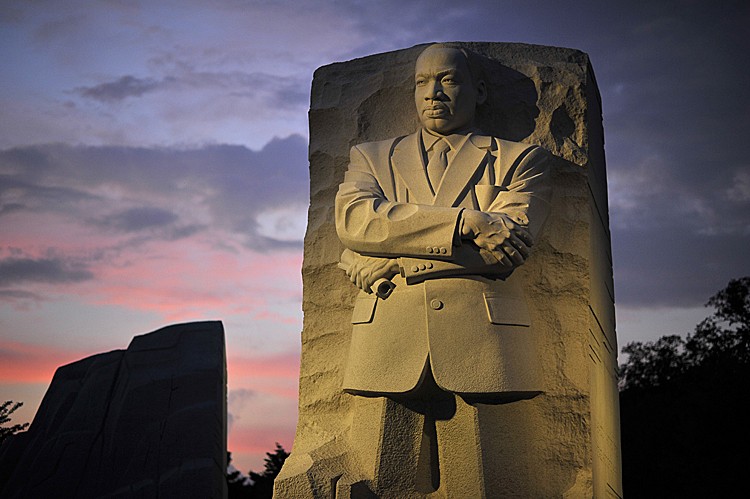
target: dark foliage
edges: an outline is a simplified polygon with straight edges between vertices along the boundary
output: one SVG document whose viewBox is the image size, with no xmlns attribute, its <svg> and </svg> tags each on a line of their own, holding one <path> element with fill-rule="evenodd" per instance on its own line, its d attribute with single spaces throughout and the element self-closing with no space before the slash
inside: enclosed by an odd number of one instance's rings
<svg viewBox="0 0 750 499">
<path fill-rule="evenodd" d="M 264 472 L 258 473 L 251 471 L 249 473 L 249 480 L 238 471 L 227 474 L 228 490 L 228 499 L 271 499 L 273 494 L 273 483 L 287 457 L 289 454 L 277 441 L 274 453 L 266 453 Z M 231 462 L 231 454 L 229 454 L 228 462 Z"/>
<path fill-rule="evenodd" d="M 227 473 L 228 499 L 241 499 L 250 498 L 250 485 L 247 480 L 247 477 L 242 475 L 242 473 L 238 470 Z M 227 452 L 227 464 L 231 463 L 231 452 Z"/>
<path fill-rule="evenodd" d="M 4 426 L 11 421 L 11 414 L 23 405 L 23 402 L 4 401 L 0 406 L 0 445 L 8 437 L 18 432 L 23 431 L 29 426 L 29 423 L 17 424 L 9 426 Z"/>
<path fill-rule="evenodd" d="M 665 336 L 655 342 L 627 344 L 622 350 L 630 356 L 621 367 L 620 396 L 624 492 L 628 498 L 699 497 L 733 497 L 747 466 L 747 450 L 750 446 L 750 427 L 747 423 L 745 407 L 750 403 L 750 276 L 731 281 L 706 304 L 716 309 L 712 315 L 697 325 L 694 331 L 685 338 L 678 336 Z"/>
</svg>

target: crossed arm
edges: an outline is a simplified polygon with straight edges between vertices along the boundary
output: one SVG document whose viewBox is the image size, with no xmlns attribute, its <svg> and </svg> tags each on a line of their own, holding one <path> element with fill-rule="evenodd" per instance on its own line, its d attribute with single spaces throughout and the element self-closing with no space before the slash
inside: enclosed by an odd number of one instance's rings
<svg viewBox="0 0 750 499">
<path fill-rule="evenodd" d="M 507 276 L 528 258 L 534 240 L 525 223 L 530 197 L 522 192 L 500 192 L 488 212 L 454 207 L 443 207 L 391 201 L 386 198 L 372 169 L 362 154 L 353 147 L 351 163 L 336 198 L 336 224 L 338 235 L 347 248 L 342 256 L 342 266 L 354 284 L 369 293 L 375 281 L 384 278 L 389 280 L 400 273 L 410 283 L 429 278 L 453 275 L 483 275 L 497 277 Z M 520 182 L 519 191 L 529 188 L 529 182 Z M 514 198 L 525 202 L 514 203 Z"/>
<path fill-rule="evenodd" d="M 369 293 L 377 281 L 384 278 L 389 280 L 399 274 L 407 278 L 407 282 L 415 282 L 430 277 L 475 274 L 499 276 L 507 275 L 528 258 L 532 241 L 528 231 L 500 214 L 487 213 L 471 210 L 462 210 L 459 225 L 463 248 L 454 248 L 451 261 L 435 260 L 429 261 L 429 268 L 423 268 L 420 276 L 408 276 L 410 263 L 414 263 L 413 267 L 424 267 L 423 258 L 367 256 L 353 251 L 347 248 L 341 258 L 342 265 L 351 281 L 359 288 Z"/>
</svg>

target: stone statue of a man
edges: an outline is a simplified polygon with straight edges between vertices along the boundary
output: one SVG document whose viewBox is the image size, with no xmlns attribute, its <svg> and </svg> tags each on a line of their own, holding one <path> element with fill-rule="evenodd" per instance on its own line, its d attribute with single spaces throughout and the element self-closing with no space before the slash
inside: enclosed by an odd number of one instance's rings
<svg viewBox="0 0 750 499">
<path fill-rule="evenodd" d="M 422 128 L 411 135 L 352 147 L 350 164 L 336 199 L 336 229 L 346 249 L 341 259 L 352 281 L 363 290 L 354 308 L 351 346 L 343 388 L 357 394 L 403 394 L 416 391 L 433 377 L 439 389 L 471 397 L 502 393 L 537 391 L 535 358 L 530 358 L 523 329 L 530 325 L 522 289 L 512 277 L 513 270 L 524 263 L 548 211 L 547 153 L 542 148 L 486 136 L 474 127 L 475 109 L 487 98 L 487 90 L 474 55 L 459 49 L 433 44 L 418 57 L 415 74 L 415 101 Z M 396 287 L 385 300 L 370 292 L 376 280 L 390 278 Z"/>
<path fill-rule="evenodd" d="M 424 50 L 415 64 L 415 102 L 422 128 L 410 135 L 353 146 L 350 163 L 336 198 L 336 230 L 345 248 L 340 265 L 361 290 L 352 313 L 353 328 L 343 387 L 349 393 L 371 397 L 387 397 L 424 416 L 424 442 L 414 488 L 426 494 L 439 488 L 441 480 L 459 480 L 466 470 L 452 469 L 450 460 L 440 456 L 468 456 L 479 452 L 477 439 L 484 439 L 476 414 L 489 404 L 532 398 L 541 391 L 538 361 L 528 331 L 531 325 L 522 286 L 511 274 L 526 260 L 549 209 L 548 153 L 541 148 L 485 135 L 475 127 L 475 109 L 487 99 L 487 89 L 475 54 L 451 46 L 433 45 Z M 385 278 L 393 284 L 392 293 L 373 292 Z M 479 498 L 482 484 L 476 484 Z M 475 497 L 469 489 L 465 497 Z"/>
</svg>

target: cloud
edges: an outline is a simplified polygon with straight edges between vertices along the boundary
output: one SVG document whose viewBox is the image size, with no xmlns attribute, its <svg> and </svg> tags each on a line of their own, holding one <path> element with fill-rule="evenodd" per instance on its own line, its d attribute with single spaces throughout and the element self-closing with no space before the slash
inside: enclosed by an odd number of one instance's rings
<svg viewBox="0 0 750 499">
<path fill-rule="evenodd" d="M 725 286 L 730 279 L 750 274 L 750 266 L 747 258 L 748 234 L 725 233 L 705 234 L 695 229 L 687 231 L 684 226 L 656 226 L 620 228 L 613 232 L 613 256 L 616 262 L 615 281 L 618 285 L 615 296 L 617 303 L 629 306 L 652 307 L 676 306 L 681 307 L 698 307 L 705 303 L 710 296 Z"/>
<path fill-rule="evenodd" d="M 130 97 L 139 97 L 158 88 L 160 83 L 151 78 L 137 78 L 133 76 L 127 75 L 121 77 L 115 81 L 103 83 L 89 87 L 77 87 L 74 91 L 84 97 L 91 98 L 103 102 L 118 102 Z"/>
<path fill-rule="evenodd" d="M 253 390 L 251 390 L 244 388 L 238 388 L 240 389 L 229 390 L 227 398 L 230 405 L 236 406 L 237 409 L 242 409 L 250 401 L 257 395 Z"/>
<path fill-rule="evenodd" d="M 31 301 L 38 301 L 42 300 L 42 296 L 38 294 L 31 292 L 22 290 L 14 289 L 0 289 L 0 301 L 21 301 L 25 303 Z"/>
<path fill-rule="evenodd" d="M 28 282 L 59 283 L 69 283 L 85 281 L 94 278 L 94 274 L 87 268 L 79 263 L 67 261 L 60 258 L 46 258 L 40 259 L 11 257 L 0 260 L 0 286 L 5 286 Z M 19 298 L 17 291 L 14 297 Z"/>
<path fill-rule="evenodd" d="M 173 224 L 179 217 L 170 211 L 164 209 L 153 207 L 136 207 L 121 211 L 99 219 L 96 223 L 102 226 L 128 232 L 140 231 L 144 229 L 164 226 Z"/>
<path fill-rule="evenodd" d="M 257 152 L 243 146 L 211 145 L 193 149 L 66 146 L 61 144 L 22 147 L 0 151 L 0 213 L 48 213 L 74 221 L 87 221 L 96 227 L 124 233 L 149 231 L 153 239 L 172 240 L 208 230 L 226 231 L 248 248 L 265 251 L 279 248 L 300 249 L 304 227 L 292 238 L 286 228 L 293 220 L 275 215 L 279 210 L 306 212 L 308 194 L 306 141 L 297 135 L 274 140 Z M 263 223 L 266 213 L 281 225 Z"/>
<path fill-rule="evenodd" d="M 266 108 L 283 109 L 300 109 L 309 103 L 309 85 L 305 78 L 276 75 L 262 72 L 244 72 L 240 71 L 220 72 L 197 71 L 180 65 L 179 70 L 160 79 L 148 78 L 140 78 L 130 75 L 121 76 L 117 80 L 104 82 L 93 86 L 76 87 L 73 92 L 83 97 L 93 99 L 103 103 L 118 103 L 130 97 L 141 97 L 148 93 L 159 91 L 167 91 L 171 93 L 167 98 L 180 100 L 180 94 L 200 92 L 219 94 L 231 98 L 235 105 L 242 105 L 242 101 L 250 101 L 260 109 Z M 186 98 L 183 102 L 190 100 Z"/>
<path fill-rule="evenodd" d="M 242 146 L 212 145 L 189 149 L 71 146 L 63 144 L 31 146 L 0 151 L 0 232 L 13 235 L 0 248 L 0 300 L 21 311 L 41 302 L 56 303 L 65 296 L 100 306 L 116 306 L 156 315 L 172 322 L 242 315 L 261 322 L 268 330 L 295 331 L 300 327 L 299 293 L 302 240 L 308 201 L 306 142 L 299 136 L 273 140 L 258 152 Z"/>
<path fill-rule="evenodd" d="M 80 351 L 22 342 L 6 341 L 0 341 L 0 379 L 4 383 L 49 383 L 58 367 L 91 355 L 91 352 Z"/>
<path fill-rule="evenodd" d="M 246 410 L 248 406 L 257 395 L 254 391 L 246 388 L 230 389 L 227 395 L 227 410 L 228 428 L 231 430 L 234 426 L 234 422 L 239 419 L 240 419 L 237 414 Z"/>
</svg>

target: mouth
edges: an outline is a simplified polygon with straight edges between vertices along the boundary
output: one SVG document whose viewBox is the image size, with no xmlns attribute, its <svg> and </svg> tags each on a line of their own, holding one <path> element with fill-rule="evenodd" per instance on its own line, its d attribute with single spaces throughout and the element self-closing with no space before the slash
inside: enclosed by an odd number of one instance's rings
<svg viewBox="0 0 750 499">
<path fill-rule="evenodd" d="M 428 106 L 424 108 L 424 113 L 426 117 L 433 118 L 437 118 L 444 117 L 449 115 L 449 110 L 445 106 L 435 105 L 431 105 L 433 106 Z"/>
</svg>

